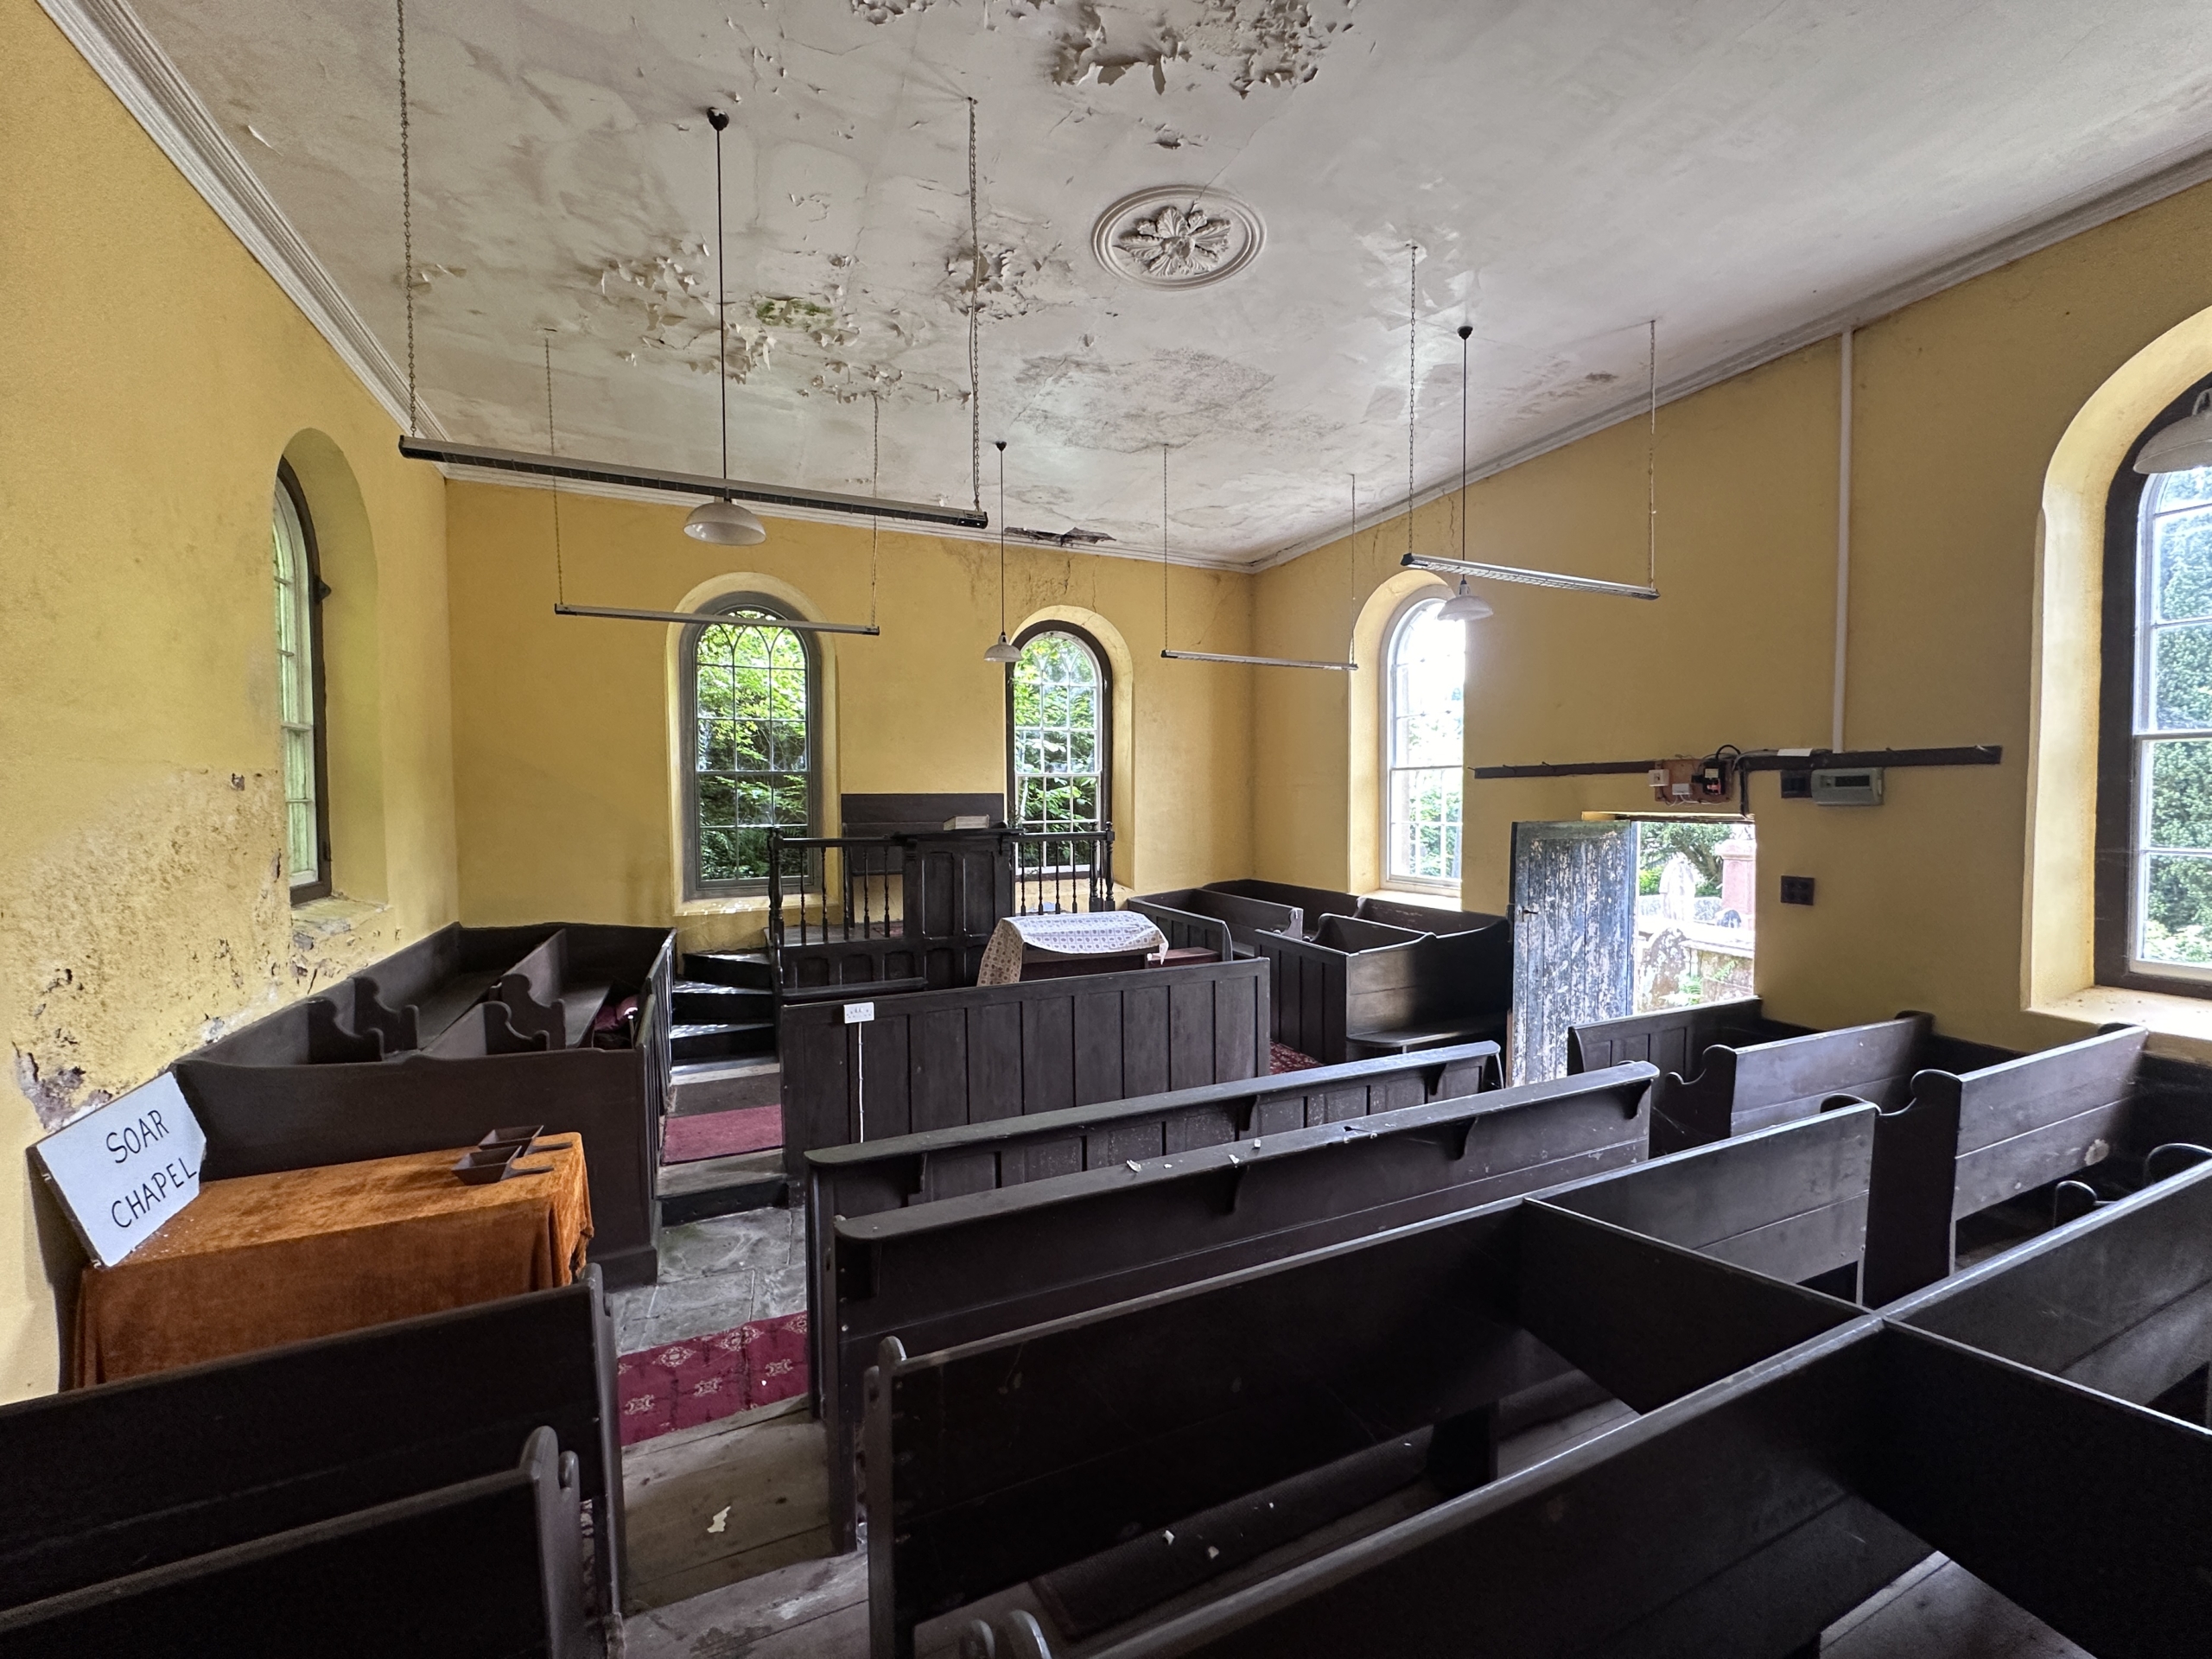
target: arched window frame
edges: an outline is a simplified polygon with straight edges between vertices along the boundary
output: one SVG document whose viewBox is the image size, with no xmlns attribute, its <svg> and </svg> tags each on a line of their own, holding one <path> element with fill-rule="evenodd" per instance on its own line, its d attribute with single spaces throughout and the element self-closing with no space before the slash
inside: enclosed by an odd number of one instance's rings
<svg viewBox="0 0 2212 1659">
<path fill-rule="evenodd" d="M 2150 436 L 2190 412 L 2198 394 L 2212 386 L 2210 375 L 2186 390 L 2147 425 L 2120 465 L 2107 498 L 2102 595 L 2094 958 L 2099 984 L 2212 998 L 2212 960 L 2200 964 L 2146 958 L 2139 950 L 2152 856 L 2151 754 L 2159 744 L 2212 741 L 2212 710 L 2203 714 L 2202 727 L 2158 719 L 2153 702 L 2156 634 L 2170 631 L 2176 619 L 2158 619 L 2150 575 L 2158 522 L 2200 512 L 2212 519 L 2212 500 L 2160 511 L 2157 505 L 2163 478 L 2135 473 L 2133 461 Z M 2212 868 L 2212 832 L 2197 836 L 2208 846 L 2193 849 Z M 2179 849 L 2169 841 L 2157 849 L 2170 858 Z"/>
<path fill-rule="evenodd" d="M 1035 639 L 1048 634 L 1060 634 L 1074 639 L 1088 652 L 1097 672 L 1096 795 L 1097 816 L 1094 828 L 1104 829 L 1111 823 L 1113 778 L 1113 681 L 1110 658 L 1098 639 L 1080 626 L 1065 620 L 1046 620 L 1020 630 L 1013 643 L 1024 649 Z M 1005 669 L 1005 745 L 1007 823 L 1015 829 L 1033 828 L 1022 823 L 1014 677 L 1020 664 L 1009 663 Z"/>
<path fill-rule="evenodd" d="M 1399 772 L 1444 769 L 1440 767 L 1409 767 L 1399 764 L 1397 741 L 1402 690 L 1398 655 L 1408 630 L 1422 614 L 1440 607 L 1446 594 L 1429 588 L 1411 595 L 1395 613 L 1383 632 L 1381 656 L 1383 685 L 1380 736 L 1380 798 L 1381 872 L 1384 887 L 1426 892 L 1458 893 L 1460 887 L 1464 854 L 1464 690 L 1460 748 L 1452 765 L 1456 786 L 1446 826 L 1451 849 L 1443 874 L 1402 868 L 1398 840 L 1397 786 Z"/>
<path fill-rule="evenodd" d="M 295 906 L 327 897 L 333 892 L 322 603 L 329 590 L 322 582 L 313 518 L 297 476 L 288 462 L 280 460 L 271 500 L 272 564 L 279 674 L 280 767 L 285 782 L 285 861 L 290 899 Z M 315 858 L 312 869 L 302 871 L 296 857 L 296 823 L 304 816 L 310 824 Z M 312 789 L 312 801 L 303 801 L 296 791 L 302 780 Z M 305 766 L 295 766 L 295 752 L 305 748 Z M 284 613 L 289 609 L 292 620 L 289 647 Z M 286 572 L 288 555 L 297 561 L 297 569 Z M 303 643 L 307 661 L 299 664 L 296 652 Z M 287 505 L 293 524 L 285 523 Z"/>
<path fill-rule="evenodd" d="M 730 880 L 706 880 L 701 871 L 701 761 L 702 754 L 698 695 L 700 642 L 710 623 L 685 627 L 680 639 L 681 732 L 686 746 L 681 757 L 684 898 L 689 900 L 758 894 L 766 891 L 766 875 Z M 804 765 L 806 789 L 806 823 L 803 825 L 784 827 L 806 836 L 817 834 L 821 824 L 823 664 L 814 637 L 809 632 L 791 632 L 805 664 Z M 743 613 L 758 613 L 783 620 L 800 620 L 789 604 L 758 592 L 732 592 L 691 608 L 737 618 Z"/>
</svg>

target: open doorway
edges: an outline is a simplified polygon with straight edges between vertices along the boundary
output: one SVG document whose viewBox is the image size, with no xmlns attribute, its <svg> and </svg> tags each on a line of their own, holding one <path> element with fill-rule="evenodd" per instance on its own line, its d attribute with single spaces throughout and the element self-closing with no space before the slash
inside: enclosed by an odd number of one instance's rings
<svg viewBox="0 0 2212 1659">
<path fill-rule="evenodd" d="M 1573 1026 L 1752 995 L 1755 936 L 1756 841 L 1748 819 L 1651 815 L 1600 815 L 1578 821 L 1515 824 L 1511 885 L 1515 961 L 1509 1070 L 1516 1084 L 1557 1077 L 1567 1070 L 1567 1032 Z"/>
<path fill-rule="evenodd" d="M 1754 826 L 1748 819 L 1667 819 L 1637 821 L 1637 891 L 1633 952 L 1634 1011 L 1642 1014 L 1752 995 L 1756 922 L 1756 841 Z"/>
</svg>

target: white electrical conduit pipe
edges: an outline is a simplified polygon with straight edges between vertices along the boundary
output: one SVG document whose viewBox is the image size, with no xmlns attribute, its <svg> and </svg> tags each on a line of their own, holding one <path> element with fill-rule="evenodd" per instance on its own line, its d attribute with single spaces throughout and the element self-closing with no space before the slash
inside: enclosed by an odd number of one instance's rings
<svg viewBox="0 0 2212 1659">
<path fill-rule="evenodd" d="M 1848 638 L 1853 434 L 1853 331 L 1847 327 L 1840 335 L 1840 434 L 1838 460 L 1836 587 L 1831 751 L 1844 752 Z"/>
</svg>

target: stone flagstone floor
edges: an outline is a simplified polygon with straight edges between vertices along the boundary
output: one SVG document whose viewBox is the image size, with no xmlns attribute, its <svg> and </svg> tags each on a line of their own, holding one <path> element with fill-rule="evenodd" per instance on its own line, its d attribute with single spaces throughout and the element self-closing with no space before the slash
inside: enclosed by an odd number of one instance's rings
<svg viewBox="0 0 2212 1659">
<path fill-rule="evenodd" d="M 804 1312 L 806 1306 L 804 1215 L 801 1210 L 771 1207 L 663 1229 L 660 1240 L 660 1277 L 658 1284 L 612 1294 L 619 1351 L 626 1354 L 723 1332 L 746 1323 Z"/>
</svg>

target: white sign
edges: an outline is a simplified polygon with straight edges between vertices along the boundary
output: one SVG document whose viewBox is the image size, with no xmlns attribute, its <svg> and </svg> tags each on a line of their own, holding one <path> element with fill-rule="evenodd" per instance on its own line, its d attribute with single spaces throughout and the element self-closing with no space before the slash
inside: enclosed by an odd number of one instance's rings
<svg viewBox="0 0 2212 1659">
<path fill-rule="evenodd" d="M 164 1072 L 146 1084 L 80 1117 L 30 1148 L 93 1258 L 103 1268 L 114 1266 L 198 1195 L 206 1137 L 172 1075 Z"/>
</svg>

